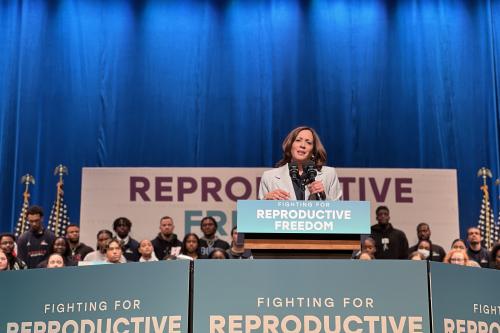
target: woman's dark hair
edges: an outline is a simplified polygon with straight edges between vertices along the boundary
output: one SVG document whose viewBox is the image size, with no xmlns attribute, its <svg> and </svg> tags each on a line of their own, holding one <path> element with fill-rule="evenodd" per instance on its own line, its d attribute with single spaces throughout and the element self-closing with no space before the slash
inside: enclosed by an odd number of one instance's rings
<svg viewBox="0 0 500 333">
<path fill-rule="evenodd" d="M 65 237 L 59 236 L 61 237 L 57 237 L 54 241 L 51 248 L 50 254 L 56 253 L 54 249 L 54 248 L 56 241 L 61 240 L 61 239 L 64 241 L 65 245 L 66 248 L 64 253 L 60 255 L 64 258 L 62 259 L 67 258 L 72 256 L 69 242 Z"/>
<path fill-rule="evenodd" d="M 113 236 L 112 232 L 106 229 L 102 229 L 104 230 L 101 230 L 97 233 L 96 238 L 99 239 L 99 236 L 102 234 L 107 234 L 111 240 L 113 237 Z M 96 249 L 99 250 L 100 250 L 99 241 L 97 241 Z"/>
<path fill-rule="evenodd" d="M 216 252 L 219 252 L 223 254 L 225 258 L 225 259 L 229 259 L 229 256 L 227 252 L 220 248 L 214 248 L 212 252 L 210 253 L 209 258 L 210 259 L 215 259 L 213 258 Z"/>
<path fill-rule="evenodd" d="M 110 247 L 111 243 L 115 243 L 118 244 L 118 245 L 122 250 L 123 251 L 121 242 L 117 239 L 115 238 L 113 238 L 108 241 L 107 242 L 105 246 L 105 250 L 108 251 L 109 247 Z"/>
<path fill-rule="evenodd" d="M 496 254 L 500 249 L 500 242 L 494 245 L 490 253 L 490 266 L 491 268 L 495 268 L 499 269 L 496 266 Z"/>
<path fill-rule="evenodd" d="M 455 244 L 456 243 L 460 241 L 461 242 L 466 246 L 466 242 L 462 239 L 458 238 L 454 240 L 451 245 L 451 247 L 452 249 Z"/>
<path fill-rule="evenodd" d="M 304 130 L 308 130 L 312 133 L 313 139 L 312 159 L 314 162 L 317 170 L 321 170 L 322 166 L 326 164 L 327 156 L 326 151 L 318 135 L 314 129 L 310 127 L 306 126 L 301 126 L 294 129 L 287 135 L 282 144 L 283 155 L 281 160 L 276 164 L 276 167 L 280 167 L 288 163 L 292 160 L 291 148 L 293 143 L 297 137 L 300 132 Z"/>
<path fill-rule="evenodd" d="M 193 237 L 196 239 L 197 243 L 197 247 L 196 251 L 199 256 L 200 254 L 200 241 L 198 235 L 194 233 L 189 233 L 184 236 L 181 249 L 181 253 L 183 254 L 187 254 L 186 245 L 186 243 L 189 237 Z"/>
</svg>

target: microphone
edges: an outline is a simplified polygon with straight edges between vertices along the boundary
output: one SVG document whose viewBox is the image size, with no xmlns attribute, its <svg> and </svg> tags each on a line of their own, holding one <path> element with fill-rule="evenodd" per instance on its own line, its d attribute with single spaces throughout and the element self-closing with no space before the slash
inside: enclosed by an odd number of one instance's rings
<svg viewBox="0 0 500 333">
<path fill-rule="evenodd" d="M 316 170 L 314 162 L 311 160 L 307 160 L 303 165 L 304 171 L 306 175 L 307 179 L 307 184 L 314 182 L 317 175 L 317 170 Z M 323 192 L 317 193 L 315 194 L 316 200 L 324 200 L 326 199 L 326 195 L 324 191 Z"/>
<path fill-rule="evenodd" d="M 296 161 L 291 161 L 288 166 L 289 168 L 289 174 L 293 182 L 298 182 L 299 178 L 299 170 L 298 165 Z"/>
</svg>

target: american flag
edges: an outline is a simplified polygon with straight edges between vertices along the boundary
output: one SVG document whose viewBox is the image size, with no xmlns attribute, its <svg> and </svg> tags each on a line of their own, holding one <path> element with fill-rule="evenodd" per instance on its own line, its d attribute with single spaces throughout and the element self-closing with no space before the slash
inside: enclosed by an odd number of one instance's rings
<svg viewBox="0 0 500 333">
<path fill-rule="evenodd" d="M 478 224 L 478 227 L 481 233 L 484 245 L 489 251 L 498 239 L 498 225 L 495 224 L 494 212 L 492 210 L 489 198 L 488 187 L 487 185 L 484 185 L 480 187 L 483 192 L 481 207 Z"/>
<path fill-rule="evenodd" d="M 62 189 L 63 183 L 59 180 L 57 188 L 57 193 L 55 201 L 52 207 L 48 223 L 48 229 L 54 233 L 58 237 L 64 237 L 66 234 L 66 229 L 70 222 L 67 206 L 64 202 L 64 194 Z"/>
<path fill-rule="evenodd" d="M 25 198 L 23 201 L 23 205 L 22 205 L 17 224 L 15 230 L 15 234 L 16 238 L 17 238 L 29 229 L 29 224 L 27 220 L 27 212 L 29 205 L 29 201 L 25 194 Z"/>
</svg>

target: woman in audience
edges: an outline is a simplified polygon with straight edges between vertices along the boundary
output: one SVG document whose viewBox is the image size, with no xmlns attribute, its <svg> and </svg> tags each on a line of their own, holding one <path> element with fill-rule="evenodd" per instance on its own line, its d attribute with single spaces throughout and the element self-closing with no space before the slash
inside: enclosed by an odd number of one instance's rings
<svg viewBox="0 0 500 333">
<path fill-rule="evenodd" d="M 460 249 L 453 249 L 449 251 L 445 257 L 443 262 L 453 264 L 466 266 L 469 261 L 469 259 L 465 251 Z"/>
<path fill-rule="evenodd" d="M 212 252 L 210 253 L 209 258 L 210 259 L 229 259 L 229 256 L 227 252 L 222 249 L 218 248 L 214 248 Z"/>
<path fill-rule="evenodd" d="M 64 266 L 74 266 L 77 264 L 71 259 L 72 257 L 70 246 L 68 240 L 64 237 L 57 237 L 52 245 L 51 254 L 56 253 L 60 255 L 63 258 L 64 262 Z M 43 268 L 47 267 L 48 259 L 43 261 L 38 265 L 38 268 Z"/>
<path fill-rule="evenodd" d="M 106 245 L 112 238 L 112 232 L 108 230 L 104 229 L 105 230 L 100 230 L 97 234 L 97 242 L 96 251 L 91 252 L 85 256 L 84 261 L 87 262 L 105 262 L 106 260 Z"/>
<path fill-rule="evenodd" d="M 52 253 L 47 260 L 47 264 L 46 267 L 49 268 L 58 268 L 65 267 L 65 264 L 63 256 L 62 256 L 58 253 Z"/>
<path fill-rule="evenodd" d="M 139 262 L 143 262 L 158 261 L 158 259 L 155 254 L 153 246 L 151 241 L 147 239 L 145 239 L 140 242 L 138 250 L 141 255 Z"/>
<path fill-rule="evenodd" d="M 460 239 L 455 239 L 452 243 L 451 249 L 456 249 L 464 251 L 468 250 L 467 249 L 466 245 L 464 240 Z"/>
<path fill-rule="evenodd" d="M 5 253 L 1 250 L 0 251 L 0 271 L 4 271 L 8 270 L 8 259 Z"/>
<path fill-rule="evenodd" d="M 495 269 L 500 270 L 500 243 L 498 243 L 492 248 L 490 256 L 490 268 L 494 268 Z"/>
<path fill-rule="evenodd" d="M 415 251 L 411 253 L 409 257 L 409 260 L 426 260 L 425 256 L 419 251 Z"/>
<path fill-rule="evenodd" d="M 199 238 L 196 234 L 192 233 L 188 233 L 190 234 L 186 234 L 184 238 L 182 243 L 181 254 L 177 256 L 177 258 L 182 259 L 187 259 L 191 260 L 200 259 L 206 259 L 206 256 L 205 256 L 200 253 L 199 242 Z"/>
<path fill-rule="evenodd" d="M 373 260 L 375 259 L 374 254 L 368 251 L 362 251 L 358 257 L 359 260 Z"/>
<path fill-rule="evenodd" d="M 244 244 L 239 244 L 238 241 L 238 233 L 237 228 L 236 226 L 232 228 L 231 233 L 232 238 L 231 247 L 227 250 L 227 254 L 229 259 L 253 259 L 253 256 L 251 250 L 247 249 L 244 248 Z"/>
<path fill-rule="evenodd" d="M 106 263 L 117 264 L 126 262 L 126 260 L 124 261 L 122 246 L 120 241 L 116 239 L 112 239 L 107 242 L 107 243 L 105 247 L 106 253 Z"/>
<path fill-rule="evenodd" d="M 431 240 L 427 240 L 421 239 L 417 244 L 417 252 L 421 254 L 423 258 L 423 260 L 431 260 L 432 252 L 432 245 L 430 241 Z"/>
</svg>

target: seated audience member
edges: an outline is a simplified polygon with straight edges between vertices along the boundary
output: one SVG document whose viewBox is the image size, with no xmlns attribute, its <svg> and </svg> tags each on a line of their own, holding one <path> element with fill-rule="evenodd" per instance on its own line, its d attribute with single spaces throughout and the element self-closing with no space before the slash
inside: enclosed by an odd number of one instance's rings
<svg viewBox="0 0 500 333">
<path fill-rule="evenodd" d="M 490 258 L 490 268 L 496 269 L 499 270 L 500 268 L 500 243 L 496 243 L 492 249 L 491 251 Z"/>
<path fill-rule="evenodd" d="M 58 268 L 65 267 L 64 258 L 58 253 L 52 253 L 47 260 L 47 263 L 46 268 Z"/>
<path fill-rule="evenodd" d="M 223 250 L 218 248 L 214 248 L 212 252 L 210 253 L 209 258 L 210 259 L 229 259 L 228 253 L 227 252 Z"/>
<path fill-rule="evenodd" d="M 71 251 L 69 247 L 69 243 L 67 239 L 64 237 L 57 237 L 54 242 L 52 247 L 51 250 L 50 254 L 56 253 L 58 254 L 63 258 L 64 262 L 64 266 L 75 266 L 76 264 L 71 258 Z M 48 259 L 43 261 L 38 265 L 38 268 L 43 268 L 47 267 Z"/>
<path fill-rule="evenodd" d="M 172 218 L 168 216 L 163 216 L 160 221 L 160 227 L 159 225 L 160 232 L 156 238 L 152 242 L 153 247 L 157 258 L 163 260 L 168 256 L 173 255 L 175 256 L 179 254 L 182 246 L 181 240 L 178 240 L 177 236 L 174 232 L 175 226 Z"/>
<path fill-rule="evenodd" d="M 482 237 L 479 228 L 475 227 L 470 227 L 467 231 L 467 238 L 469 245 L 467 249 L 467 254 L 470 260 L 476 261 L 481 267 L 488 267 L 490 258 L 489 253 L 487 249 L 481 246 Z"/>
<path fill-rule="evenodd" d="M 413 251 L 409 256 L 409 260 L 426 260 L 426 259 L 422 253 L 418 251 Z"/>
<path fill-rule="evenodd" d="M 417 244 L 409 248 L 409 252 L 411 253 L 418 250 L 418 243 L 423 240 L 429 241 L 431 245 L 430 255 L 428 256 L 429 260 L 438 262 L 442 262 L 446 254 L 445 250 L 440 246 L 432 243 L 430 239 L 431 233 L 430 226 L 426 223 L 420 223 L 417 227 L 417 234 L 418 240 Z"/>
<path fill-rule="evenodd" d="M 94 251 L 93 249 L 85 244 L 80 242 L 80 228 L 76 225 L 72 224 L 67 227 L 66 232 L 66 237 L 69 243 L 69 247 L 71 252 L 71 259 L 77 263 L 85 258 L 86 255 Z"/>
<path fill-rule="evenodd" d="M 461 250 L 465 252 L 467 248 L 466 245 L 465 241 L 461 239 L 455 239 L 452 243 L 451 249 Z"/>
<path fill-rule="evenodd" d="M 2 250 L 6 256 L 8 261 L 8 270 L 20 270 L 27 269 L 27 265 L 20 259 L 16 256 L 14 252 L 15 242 L 15 237 L 13 234 L 5 233 L 0 235 L 0 250 Z"/>
<path fill-rule="evenodd" d="M 135 262 L 139 261 L 140 255 L 138 251 L 139 245 L 138 241 L 130 237 L 130 233 L 132 225 L 132 222 L 128 218 L 124 217 L 118 217 L 113 223 L 113 230 L 115 231 L 116 237 L 121 243 L 123 252 L 123 256 L 129 261 Z"/>
<path fill-rule="evenodd" d="M 123 259 L 123 252 L 122 248 L 121 243 L 118 239 L 112 239 L 107 242 L 105 249 L 106 249 L 106 262 L 108 263 L 115 264 L 124 263 L 122 257 Z"/>
<path fill-rule="evenodd" d="M 448 263 L 459 265 L 466 266 L 469 259 L 465 251 L 457 249 L 453 249 L 448 252 L 443 261 L 443 262 Z"/>
<path fill-rule="evenodd" d="M 390 222 L 390 215 L 389 208 L 385 206 L 379 206 L 376 210 L 376 219 L 378 223 L 375 225 L 371 226 L 371 236 L 376 242 L 376 252 L 375 257 L 378 259 L 408 259 L 408 241 L 404 232 L 393 227 Z"/>
<path fill-rule="evenodd" d="M 367 251 L 362 251 L 358 257 L 359 260 L 373 260 L 375 259 L 374 254 Z"/>
<path fill-rule="evenodd" d="M 105 248 L 108 241 L 112 239 L 112 232 L 108 230 L 104 229 L 105 230 L 100 230 L 97 234 L 97 240 L 96 251 L 94 251 L 86 255 L 84 259 L 85 262 L 102 262 L 106 261 L 106 255 L 105 257 L 106 250 Z"/>
<path fill-rule="evenodd" d="M 216 234 L 218 226 L 214 218 L 210 216 L 204 217 L 201 221 L 200 225 L 203 236 L 200 240 L 200 250 L 202 255 L 208 256 L 214 248 L 219 248 L 225 251 L 230 248 L 229 244 L 225 241 L 217 237 Z"/>
<path fill-rule="evenodd" d="M 0 251 L 0 271 L 4 271 L 8 270 L 8 259 L 5 253 L 1 250 Z"/>
<path fill-rule="evenodd" d="M 158 261 L 158 259 L 155 254 L 153 250 L 153 246 L 150 240 L 145 239 L 140 242 L 139 250 L 138 250 L 141 255 L 139 262 L 147 262 Z"/>
<path fill-rule="evenodd" d="M 207 257 L 200 252 L 200 240 L 197 235 L 193 233 L 188 233 L 190 234 L 186 234 L 182 242 L 183 245 L 181 250 L 181 254 L 176 257 L 179 259 L 187 259 L 191 260 L 200 259 L 206 259 Z"/>
<path fill-rule="evenodd" d="M 376 250 L 376 244 L 374 239 L 368 236 L 362 236 L 361 239 L 361 249 L 356 251 L 353 251 L 352 259 L 359 259 L 360 256 L 362 252 L 367 252 L 375 256 Z"/>
<path fill-rule="evenodd" d="M 244 248 L 244 244 L 239 244 L 238 241 L 238 233 L 237 228 L 236 226 L 232 228 L 231 233 L 232 240 L 230 249 L 226 251 L 229 259 L 253 259 L 253 256 L 251 250 L 247 249 Z"/>
</svg>

